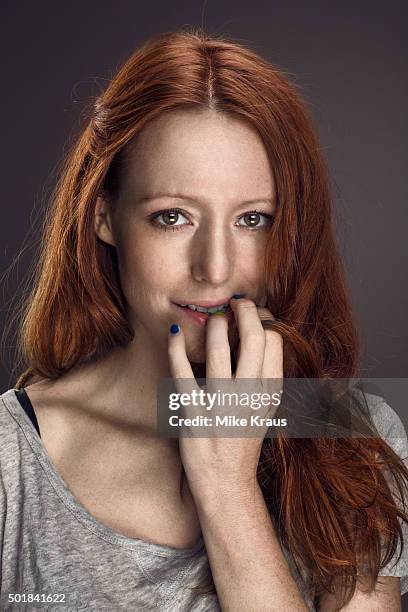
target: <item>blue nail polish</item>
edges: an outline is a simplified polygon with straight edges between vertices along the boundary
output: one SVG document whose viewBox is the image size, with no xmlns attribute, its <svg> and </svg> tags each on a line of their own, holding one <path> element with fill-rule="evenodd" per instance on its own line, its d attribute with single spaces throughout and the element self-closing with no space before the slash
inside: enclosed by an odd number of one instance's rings
<svg viewBox="0 0 408 612">
<path fill-rule="evenodd" d="M 178 324 L 172 324 L 170 328 L 170 333 L 174 335 L 179 333 L 180 329 L 180 328 Z"/>
<path fill-rule="evenodd" d="M 235 294 L 232 296 L 234 300 L 235 299 L 239 299 L 245 297 L 246 294 L 244 293 L 240 294 Z"/>
</svg>

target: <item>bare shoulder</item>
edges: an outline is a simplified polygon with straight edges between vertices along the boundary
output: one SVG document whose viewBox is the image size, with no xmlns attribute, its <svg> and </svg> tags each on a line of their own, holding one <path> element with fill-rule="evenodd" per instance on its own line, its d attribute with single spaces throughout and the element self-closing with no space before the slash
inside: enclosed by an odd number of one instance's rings
<svg viewBox="0 0 408 612">
<path fill-rule="evenodd" d="M 89 439 L 95 435 L 95 417 L 91 418 L 87 408 L 88 404 L 87 399 L 82 397 L 80 386 L 73 381 L 71 377 L 67 376 L 54 380 L 42 380 L 24 388 L 30 400 L 37 418 L 43 443 L 50 455 L 56 459 L 63 451 L 69 455 L 79 449 L 80 445 L 89 444 Z"/>
<path fill-rule="evenodd" d="M 369 590 L 369 582 L 367 577 L 360 576 L 357 584 L 355 593 L 348 605 L 342 609 L 352 612 L 368 612 L 376 610 L 388 611 L 395 610 L 401 610 L 401 601 L 400 578 L 391 576 L 380 576 L 375 586 L 375 590 Z M 326 593 L 319 598 L 319 605 L 318 609 L 322 612 L 334 612 L 339 609 L 336 594 Z M 334 586 L 340 590 L 340 583 L 335 581 Z"/>
<path fill-rule="evenodd" d="M 57 381 L 52 381 L 44 380 L 25 387 L 25 390 L 31 402 L 39 424 L 42 437 L 48 437 L 48 430 L 51 428 L 55 430 L 51 433 L 59 432 L 65 414 L 65 417 L 67 412 L 67 403 Z"/>
</svg>

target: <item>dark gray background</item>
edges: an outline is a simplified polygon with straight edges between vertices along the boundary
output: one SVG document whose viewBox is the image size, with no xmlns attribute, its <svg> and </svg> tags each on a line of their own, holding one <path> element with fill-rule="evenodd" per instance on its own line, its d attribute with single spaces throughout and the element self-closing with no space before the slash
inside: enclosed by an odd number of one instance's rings
<svg viewBox="0 0 408 612">
<path fill-rule="evenodd" d="M 407 208 L 406 200 L 407 126 L 403 110 L 407 105 L 407 5 L 403 2 L 247 1 L 232 0 L 186 1 L 112 1 L 26 2 L 9 0 L 1 3 L 2 108 L 1 113 L 2 196 L 0 237 L 1 325 L 16 312 L 16 301 L 23 294 L 25 273 L 36 257 L 43 208 L 54 182 L 57 165 L 82 125 L 86 108 L 129 54 L 145 39 L 160 32 L 191 25 L 205 27 L 209 33 L 228 35 L 248 44 L 294 77 L 311 109 L 331 171 L 339 242 L 363 339 L 365 377 L 407 377 L 407 326 L 406 246 Z M 0 392 L 14 385 L 11 375 L 13 338 L 9 335 L 4 345 L 0 371 Z"/>
<path fill-rule="evenodd" d="M 2 72 L 2 196 L 0 285 L 2 292 L 1 323 L 16 310 L 15 302 L 22 293 L 24 274 L 35 257 L 43 208 L 54 182 L 56 167 L 83 123 L 86 108 L 116 70 L 140 42 L 157 33 L 186 26 L 204 25 L 211 34 L 226 34 L 246 42 L 291 75 L 309 103 L 331 171 L 340 246 L 363 339 L 365 377 L 407 377 L 407 327 L 406 244 L 407 210 L 406 199 L 407 125 L 403 109 L 407 103 L 407 9 L 403 2 L 291 2 L 219 0 L 175 2 L 150 0 L 146 3 L 129 1 L 3 2 L 1 42 Z M 0 377 L 0 389 L 6 389 L 15 383 L 11 375 L 13 340 L 9 335 L 3 350 Z M 18 264 L 13 260 L 24 245 Z"/>
</svg>

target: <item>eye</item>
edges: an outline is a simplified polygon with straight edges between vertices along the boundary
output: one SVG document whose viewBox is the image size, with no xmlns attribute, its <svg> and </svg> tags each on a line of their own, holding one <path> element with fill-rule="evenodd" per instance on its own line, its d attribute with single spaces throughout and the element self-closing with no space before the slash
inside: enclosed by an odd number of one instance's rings
<svg viewBox="0 0 408 612">
<path fill-rule="evenodd" d="M 159 211 L 150 216 L 149 219 L 150 223 L 155 227 L 165 231 L 170 230 L 174 231 L 181 230 L 183 226 L 191 225 L 184 214 L 181 209 L 173 208 Z M 273 221 L 273 217 L 272 215 L 255 210 L 252 211 L 249 211 L 240 217 L 239 221 L 243 220 L 244 224 L 238 223 L 237 226 L 251 231 L 269 228 Z M 178 223 L 181 217 L 187 220 L 187 223 Z"/>
<path fill-rule="evenodd" d="M 239 219 L 245 221 L 245 225 L 238 225 L 241 227 L 251 230 L 252 228 L 257 229 L 262 229 L 268 227 L 272 224 L 273 219 L 272 215 L 254 210 L 246 213 Z"/>
<path fill-rule="evenodd" d="M 186 218 L 182 212 L 178 209 L 167 209 L 153 214 L 150 218 L 150 222 L 155 226 L 165 230 L 175 230 L 180 228 L 185 225 L 189 225 L 189 223 L 176 223 L 180 216 Z M 164 222 L 159 222 L 158 220 L 161 216 Z"/>
</svg>

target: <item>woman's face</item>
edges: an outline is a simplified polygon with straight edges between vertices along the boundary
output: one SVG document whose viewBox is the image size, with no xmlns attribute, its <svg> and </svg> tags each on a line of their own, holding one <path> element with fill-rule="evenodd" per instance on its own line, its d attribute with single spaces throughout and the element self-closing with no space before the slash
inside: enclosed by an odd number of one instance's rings
<svg viewBox="0 0 408 612">
<path fill-rule="evenodd" d="M 241 120 L 213 111 L 182 111 L 167 113 L 148 124 L 128 147 L 122 169 L 118 200 L 111 206 L 99 197 L 96 212 L 96 230 L 99 238 L 115 246 L 117 250 L 121 283 L 136 341 L 165 351 L 170 324 L 178 323 L 185 332 L 187 356 L 191 362 L 205 363 L 205 326 L 187 313 L 179 304 L 196 304 L 205 301 L 215 303 L 227 301 L 236 293 L 243 293 L 259 305 L 264 300 L 263 269 L 265 247 L 275 208 L 275 186 L 266 151 L 260 138 L 252 128 Z M 231 347 L 237 342 L 237 332 L 232 319 L 229 335 Z M 248 215 L 255 210 L 260 214 Z"/>
</svg>

